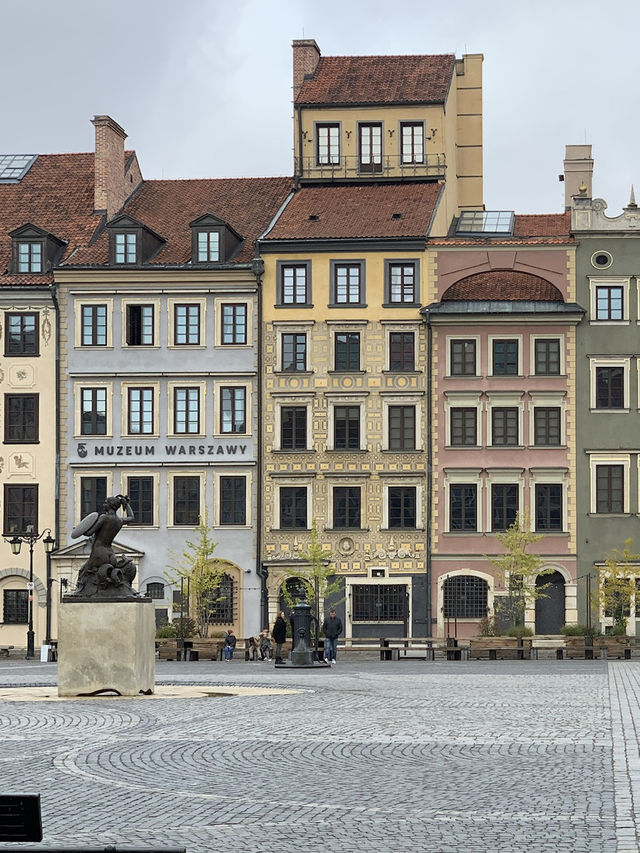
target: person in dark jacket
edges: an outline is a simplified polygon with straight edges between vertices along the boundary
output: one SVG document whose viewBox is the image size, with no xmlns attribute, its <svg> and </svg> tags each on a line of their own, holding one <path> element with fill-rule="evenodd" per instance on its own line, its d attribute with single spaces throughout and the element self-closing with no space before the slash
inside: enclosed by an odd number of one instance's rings
<svg viewBox="0 0 640 853">
<path fill-rule="evenodd" d="M 324 663 L 336 664 L 337 641 L 339 636 L 342 632 L 343 626 L 339 617 L 337 617 L 335 609 L 333 607 L 328 615 L 323 622 L 322 629 L 325 636 L 325 652 Z"/>
<path fill-rule="evenodd" d="M 276 663 L 282 663 L 282 646 L 286 640 L 287 623 L 284 611 L 281 611 L 279 615 L 276 619 L 273 627 L 272 634 L 274 640 L 276 644 L 275 659 Z"/>
<path fill-rule="evenodd" d="M 232 660 L 237 640 L 232 628 L 229 628 L 225 636 L 224 641 L 224 654 L 225 660 L 230 662 Z"/>
</svg>

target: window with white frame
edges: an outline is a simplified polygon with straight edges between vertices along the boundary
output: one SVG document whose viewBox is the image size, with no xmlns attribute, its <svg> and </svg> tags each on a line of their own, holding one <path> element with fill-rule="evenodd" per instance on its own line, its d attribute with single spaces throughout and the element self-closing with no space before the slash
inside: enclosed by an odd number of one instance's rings
<svg viewBox="0 0 640 853">
<path fill-rule="evenodd" d="M 511 376 L 520 375 L 522 372 L 520 364 L 521 340 L 518 338 L 496 338 L 490 337 L 491 366 L 491 372 L 493 376 Z"/>
<path fill-rule="evenodd" d="M 629 278 L 589 278 L 590 290 L 590 316 L 591 322 L 610 323 L 618 323 L 628 321 L 629 317 Z"/>
<path fill-rule="evenodd" d="M 591 513 L 597 515 L 626 514 L 630 512 L 630 455 L 613 453 L 591 453 L 590 458 Z"/>
<path fill-rule="evenodd" d="M 337 123 L 318 123 L 316 126 L 316 165 L 320 166 L 333 165 L 338 165 L 340 162 L 340 125 Z"/>
<path fill-rule="evenodd" d="M 630 358 L 590 358 L 591 397 L 591 409 L 595 411 L 605 411 L 612 412 L 629 410 L 629 390 Z"/>
<path fill-rule="evenodd" d="M 308 529 L 309 511 L 309 485 L 281 485 L 278 490 L 279 504 L 279 521 L 278 525 L 280 529 Z"/>
<path fill-rule="evenodd" d="M 478 368 L 479 340 L 476 338 L 449 338 L 447 350 L 448 364 L 447 374 L 450 376 L 477 376 L 479 372 Z"/>
<path fill-rule="evenodd" d="M 564 369 L 562 348 L 563 342 L 563 338 L 559 337 L 535 337 L 533 340 L 533 360 L 532 373 L 535 375 L 560 375 Z"/>
<path fill-rule="evenodd" d="M 126 386 L 127 415 L 126 424 L 126 435 L 150 435 L 155 433 L 155 388 L 144 386 Z"/>
<path fill-rule="evenodd" d="M 425 160 L 425 149 L 424 140 L 425 134 L 423 122 L 409 121 L 405 121 L 400 123 L 401 145 L 401 164 L 406 165 L 424 164 Z"/>
<path fill-rule="evenodd" d="M 87 436 L 104 436 L 110 433 L 110 425 L 108 415 L 108 401 L 112 397 L 110 385 L 94 387 L 78 387 L 77 392 L 79 399 L 79 406 L 76 410 L 79 415 L 79 419 L 76 425 L 76 434 Z"/>
<path fill-rule="evenodd" d="M 445 469 L 444 489 L 445 493 L 445 522 L 444 529 L 449 533 L 456 534 L 478 532 L 482 530 L 481 522 L 482 518 L 481 505 L 481 469 L 477 468 Z"/>
</svg>

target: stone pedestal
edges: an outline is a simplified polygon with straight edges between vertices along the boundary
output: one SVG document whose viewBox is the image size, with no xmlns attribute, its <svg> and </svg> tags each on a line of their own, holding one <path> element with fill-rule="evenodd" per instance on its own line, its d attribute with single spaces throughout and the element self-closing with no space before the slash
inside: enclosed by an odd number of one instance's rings
<svg viewBox="0 0 640 853">
<path fill-rule="evenodd" d="M 114 600 L 97 599 L 85 600 L 66 597 L 60 605 L 58 620 L 58 696 L 75 696 L 114 689 L 124 696 L 135 696 L 155 689 L 155 609 L 152 600 L 147 598 Z"/>
</svg>

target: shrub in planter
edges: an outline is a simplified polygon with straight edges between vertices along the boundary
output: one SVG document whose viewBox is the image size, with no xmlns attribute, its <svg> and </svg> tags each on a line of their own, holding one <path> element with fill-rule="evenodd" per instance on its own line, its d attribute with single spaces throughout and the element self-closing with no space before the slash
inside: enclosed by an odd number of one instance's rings
<svg viewBox="0 0 640 853">
<path fill-rule="evenodd" d="M 581 637 L 587 635 L 588 631 L 586 626 L 581 624 L 565 624 L 561 629 L 561 633 L 565 636 L 579 636 Z M 594 631 L 591 631 L 592 636 L 593 635 Z"/>
<path fill-rule="evenodd" d="M 171 624 L 166 624 L 157 628 L 156 633 L 156 639 L 172 639 L 177 637 L 177 631 L 175 625 Z"/>
<path fill-rule="evenodd" d="M 533 630 L 527 626 L 517 626 L 509 629 L 506 636 L 519 638 L 528 637 L 532 637 L 534 634 Z"/>
</svg>

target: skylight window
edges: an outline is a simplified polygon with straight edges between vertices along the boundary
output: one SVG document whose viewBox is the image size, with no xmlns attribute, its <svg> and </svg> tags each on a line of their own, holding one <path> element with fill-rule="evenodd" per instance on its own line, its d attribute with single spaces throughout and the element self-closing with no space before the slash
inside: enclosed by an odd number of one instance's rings
<svg viewBox="0 0 640 853">
<path fill-rule="evenodd" d="M 455 234 L 490 235 L 509 235 L 513 233 L 514 211 L 463 211 L 460 215 Z"/>
<path fill-rule="evenodd" d="M 26 174 L 35 161 L 37 155 L 4 155 L 0 154 L 0 183 L 15 183 L 20 181 Z"/>
</svg>

